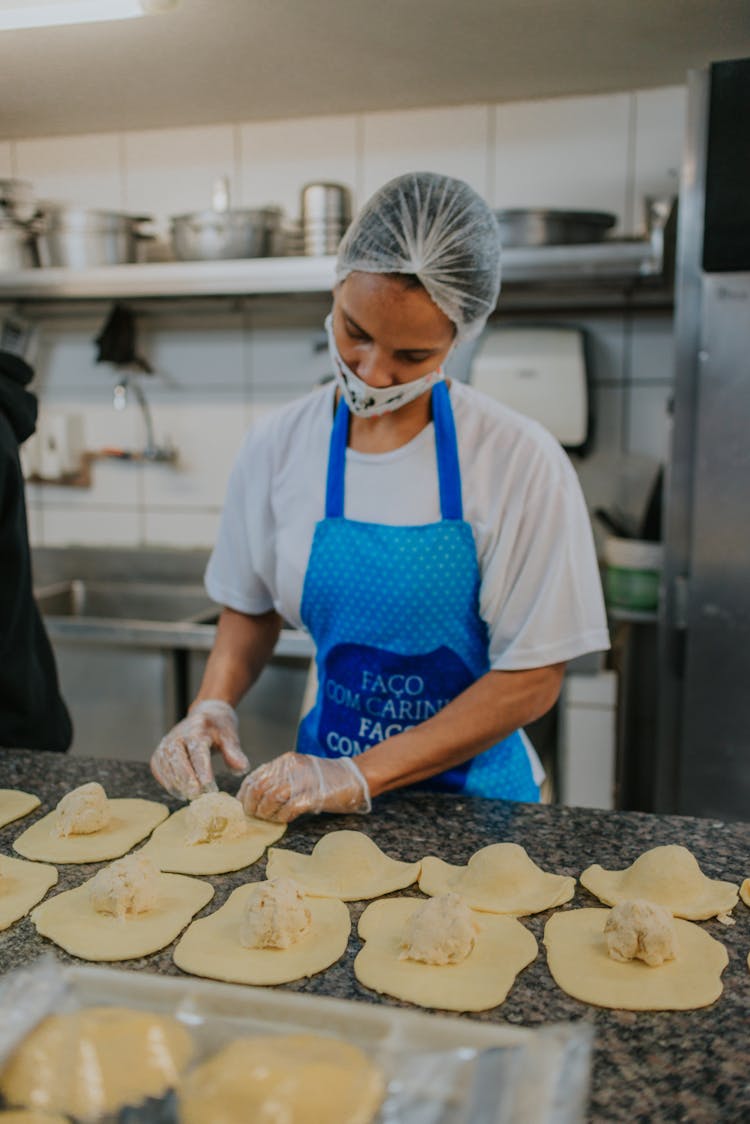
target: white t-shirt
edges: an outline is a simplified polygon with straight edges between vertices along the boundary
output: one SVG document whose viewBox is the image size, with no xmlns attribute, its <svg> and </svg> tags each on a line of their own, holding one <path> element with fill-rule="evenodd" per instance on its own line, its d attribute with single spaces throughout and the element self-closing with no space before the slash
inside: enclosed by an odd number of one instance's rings
<svg viewBox="0 0 750 1124">
<path fill-rule="evenodd" d="M 473 528 L 481 577 L 480 612 L 488 627 L 490 667 L 499 670 L 520 670 L 548 665 L 610 646 L 590 522 L 576 474 L 560 445 L 542 426 L 464 384 L 452 380 L 450 390 L 459 450 L 464 517 Z M 206 571 L 206 589 L 214 602 L 253 615 L 275 608 L 290 624 L 301 628 L 300 604 L 315 525 L 323 516 L 335 387 L 329 384 L 275 412 L 248 433 L 233 466 L 217 541 Z M 440 511 L 434 428 L 432 422 L 409 443 L 385 454 L 368 454 L 346 450 L 345 517 L 356 520 L 397 525 L 415 525 L 439 521 Z"/>
</svg>

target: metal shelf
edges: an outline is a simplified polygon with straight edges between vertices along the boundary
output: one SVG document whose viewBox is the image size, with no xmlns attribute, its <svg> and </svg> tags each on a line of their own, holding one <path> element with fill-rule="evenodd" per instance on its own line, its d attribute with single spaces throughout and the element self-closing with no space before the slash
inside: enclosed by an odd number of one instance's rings
<svg viewBox="0 0 750 1124">
<path fill-rule="evenodd" d="M 335 257 L 290 257 L 218 261 L 134 263 L 83 270 L 52 268 L 0 273 L 0 300 L 13 301 L 265 295 L 272 294 L 327 292 L 335 281 Z M 585 245 L 507 248 L 502 257 L 503 285 L 590 286 L 592 282 L 612 286 L 629 286 L 646 281 L 663 281 L 664 260 L 662 238 L 653 236 L 651 240 L 624 240 Z"/>
</svg>

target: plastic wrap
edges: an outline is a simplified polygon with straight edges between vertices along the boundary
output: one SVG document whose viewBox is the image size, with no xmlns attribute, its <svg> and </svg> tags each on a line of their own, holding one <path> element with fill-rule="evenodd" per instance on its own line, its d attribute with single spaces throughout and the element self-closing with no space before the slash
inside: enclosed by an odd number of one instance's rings
<svg viewBox="0 0 750 1124">
<path fill-rule="evenodd" d="M 304 1033 L 337 1037 L 361 1049 L 384 1076 L 387 1094 L 372 1124 L 513 1124 L 576 1124 L 584 1119 L 588 1094 L 592 1029 L 589 1024 L 556 1024 L 533 1030 L 373 1004 L 318 997 L 280 990 L 246 987 L 113 969 L 59 967 L 51 956 L 5 977 L 0 985 L 0 1079 L 13 1052 L 32 1029 L 48 1015 L 100 1006 L 116 1006 L 173 1018 L 190 1034 L 194 1051 L 185 1072 L 240 1036 Z M 89 1124 L 180 1124 L 178 1088 L 135 1104 L 122 1104 L 114 1114 L 95 1113 L 76 1119 Z M 87 1091 L 95 1103 L 96 1089 Z M 96 1085 L 95 1066 L 90 1080 Z"/>
</svg>

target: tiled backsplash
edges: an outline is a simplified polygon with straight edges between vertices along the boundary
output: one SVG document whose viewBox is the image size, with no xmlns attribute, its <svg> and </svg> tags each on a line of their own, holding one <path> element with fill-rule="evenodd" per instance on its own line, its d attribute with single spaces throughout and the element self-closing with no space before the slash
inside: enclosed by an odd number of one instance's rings
<svg viewBox="0 0 750 1124">
<path fill-rule="evenodd" d="M 301 186 L 321 177 L 348 183 L 358 205 L 383 181 L 407 169 L 428 168 L 459 176 L 471 182 L 494 206 L 559 206 L 614 211 L 621 235 L 639 233 L 645 194 L 676 193 L 683 134 L 684 89 L 671 88 L 593 97 L 232 125 L 107 135 L 0 142 L 0 174 L 30 179 L 38 196 L 154 215 L 164 239 L 170 215 L 208 206 L 213 179 L 228 174 L 235 206 L 280 203 L 295 218 Z M 140 347 L 157 372 L 143 378 L 158 442 L 170 439 L 180 451 L 177 465 L 96 461 L 90 489 L 29 485 L 30 531 L 34 544 L 96 543 L 207 546 L 213 541 L 231 463 L 245 431 L 256 417 L 314 386 L 327 372 L 327 356 L 318 348 L 329 299 L 321 296 L 204 304 L 144 302 L 137 305 Z M 667 408 L 672 380 L 672 323 L 667 313 L 606 313 L 555 317 L 588 328 L 592 341 L 596 441 L 590 457 L 576 463 L 590 507 L 639 500 L 638 490 L 668 448 Z M 143 446 L 142 422 L 134 401 L 121 413 L 111 407 L 116 373 L 109 365 L 96 365 L 94 343 L 108 310 L 103 302 L 76 310 L 58 307 L 43 318 L 35 388 L 40 397 L 42 418 L 57 413 L 83 414 L 88 448 Z M 467 359 L 458 355 L 456 375 L 464 373 Z"/>
</svg>

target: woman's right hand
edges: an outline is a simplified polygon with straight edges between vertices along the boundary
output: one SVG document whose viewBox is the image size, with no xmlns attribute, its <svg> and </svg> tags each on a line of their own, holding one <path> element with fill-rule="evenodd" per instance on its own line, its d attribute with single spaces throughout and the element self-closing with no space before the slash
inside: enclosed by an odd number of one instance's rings
<svg viewBox="0 0 750 1124">
<path fill-rule="evenodd" d="M 221 700 L 209 699 L 197 703 L 183 720 L 173 727 L 162 739 L 151 758 L 150 765 L 153 776 L 172 796 L 184 799 L 193 799 L 205 792 L 217 792 L 211 762 L 211 750 L 219 751 L 232 772 L 243 775 L 250 767 L 250 763 L 240 747 L 236 712 L 230 704 Z"/>
</svg>

